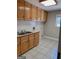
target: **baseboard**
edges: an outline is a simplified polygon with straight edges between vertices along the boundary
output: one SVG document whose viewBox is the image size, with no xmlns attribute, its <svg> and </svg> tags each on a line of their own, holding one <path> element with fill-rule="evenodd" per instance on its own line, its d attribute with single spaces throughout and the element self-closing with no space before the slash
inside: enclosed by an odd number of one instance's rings
<svg viewBox="0 0 79 59">
<path fill-rule="evenodd" d="M 58 41 L 58 39 L 53 37 L 47 36 L 46 35 L 42 37 L 46 38 Z"/>
</svg>

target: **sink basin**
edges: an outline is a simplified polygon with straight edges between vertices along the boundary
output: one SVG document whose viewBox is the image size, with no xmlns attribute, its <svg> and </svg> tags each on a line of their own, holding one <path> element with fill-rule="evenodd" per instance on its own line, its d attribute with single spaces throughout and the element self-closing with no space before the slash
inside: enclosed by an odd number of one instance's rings
<svg viewBox="0 0 79 59">
<path fill-rule="evenodd" d="M 21 35 L 28 34 L 29 33 L 33 33 L 31 32 L 23 32 L 19 33 L 19 32 L 16 34 Z"/>
</svg>

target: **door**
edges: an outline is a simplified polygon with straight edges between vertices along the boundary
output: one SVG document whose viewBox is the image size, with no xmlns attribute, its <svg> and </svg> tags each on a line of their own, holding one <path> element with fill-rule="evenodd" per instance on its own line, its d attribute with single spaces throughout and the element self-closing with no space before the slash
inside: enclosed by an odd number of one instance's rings
<svg viewBox="0 0 79 59">
<path fill-rule="evenodd" d="M 35 39 L 34 40 L 34 46 L 37 46 L 39 43 L 39 32 L 36 32 L 34 35 Z"/>
<path fill-rule="evenodd" d="M 39 8 L 37 8 L 37 21 L 40 21 L 41 19 L 41 9 Z"/>
<path fill-rule="evenodd" d="M 28 49 L 28 36 L 23 36 L 25 37 L 21 37 L 21 54 L 27 51 Z"/>
<path fill-rule="evenodd" d="M 47 12 L 43 10 L 41 10 L 41 21 L 45 22 L 47 19 Z"/>
<path fill-rule="evenodd" d="M 31 11 L 32 8 L 32 5 L 27 2 L 25 2 L 25 17 L 24 15 L 25 19 L 26 20 L 30 20 L 32 15 L 31 14 L 32 9 Z"/>
<path fill-rule="evenodd" d="M 20 49 L 20 38 L 18 36 L 17 41 L 17 56 L 19 56 L 21 54 Z"/>
<path fill-rule="evenodd" d="M 25 3 L 24 0 L 17 0 L 17 19 L 20 20 L 24 19 L 24 7 Z"/>
<path fill-rule="evenodd" d="M 44 22 L 48 21 L 47 20 L 48 13 L 45 11 L 44 12 Z"/>
<path fill-rule="evenodd" d="M 33 48 L 34 40 L 34 34 L 30 34 L 32 35 L 29 35 L 29 49 Z"/>
<path fill-rule="evenodd" d="M 32 20 L 36 20 L 37 18 L 37 7 L 36 7 L 32 5 Z"/>
</svg>

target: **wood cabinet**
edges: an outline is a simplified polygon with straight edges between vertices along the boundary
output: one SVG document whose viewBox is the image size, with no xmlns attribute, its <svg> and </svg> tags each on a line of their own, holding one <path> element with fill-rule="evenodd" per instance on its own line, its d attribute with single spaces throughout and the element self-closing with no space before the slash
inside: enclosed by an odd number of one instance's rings
<svg viewBox="0 0 79 59">
<path fill-rule="evenodd" d="M 21 51 L 20 50 L 20 38 L 17 38 L 17 56 L 19 56 Z"/>
<path fill-rule="evenodd" d="M 23 20 L 24 18 L 24 9 L 25 1 L 23 0 L 17 0 L 17 16 L 18 20 Z"/>
<path fill-rule="evenodd" d="M 28 36 L 23 36 L 25 37 L 21 37 L 21 54 L 25 52 L 29 49 L 28 46 L 29 42 L 28 41 Z"/>
<path fill-rule="evenodd" d="M 39 32 L 35 32 L 37 33 L 34 33 L 34 46 L 37 46 L 39 43 Z"/>
<path fill-rule="evenodd" d="M 39 43 L 39 32 L 35 32 L 37 33 L 32 33 L 28 35 L 25 35 L 21 37 L 17 37 L 17 56 L 19 56 L 26 52 L 34 47 L 36 47 Z"/>
<path fill-rule="evenodd" d="M 44 21 L 46 22 L 47 21 L 48 13 L 47 11 L 44 11 Z"/>
<path fill-rule="evenodd" d="M 32 5 L 27 2 L 25 2 L 25 15 L 24 16 L 25 20 L 31 20 L 32 17 L 31 16 L 32 11 L 31 13 Z"/>
<path fill-rule="evenodd" d="M 41 9 L 39 8 L 37 8 L 37 21 L 40 21 L 41 19 Z"/>
<path fill-rule="evenodd" d="M 46 21 L 47 19 L 47 12 L 43 10 L 41 10 L 41 21 Z"/>
<path fill-rule="evenodd" d="M 47 19 L 47 12 L 38 7 L 35 6 L 23 0 L 17 0 L 17 19 L 20 20 L 25 20 L 29 21 L 27 20 L 32 21 L 46 21 Z"/>
<path fill-rule="evenodd" d="M 32 20 L 36 20 L 37 18 L 37 7 L 36 7 L 32 5 Z"/>
<path fill-rule="evenodd" d="M 20 54 L 20 38 L 17 38 L 17 56 L 21 55 Z"/>
<path fill-rule="evenodd" d="M 29 49 L 33 48 L 34 40 L 34 34 L 30 34 L 32 35 L 29 35 Z"/>
</svg>

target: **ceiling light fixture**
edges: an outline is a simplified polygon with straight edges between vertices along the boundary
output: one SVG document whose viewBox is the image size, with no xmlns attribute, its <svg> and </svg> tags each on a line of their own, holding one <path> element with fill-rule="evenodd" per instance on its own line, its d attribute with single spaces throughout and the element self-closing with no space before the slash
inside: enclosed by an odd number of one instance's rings
<svg viewBox="0 0 79 59">
<path fill-rule="evenodd" d="M 54 0 L 40 0 L 40 3 L 44 5 L 45 6 L 49 6 L 56 5 L 56 1 Z"/>
</svg>

